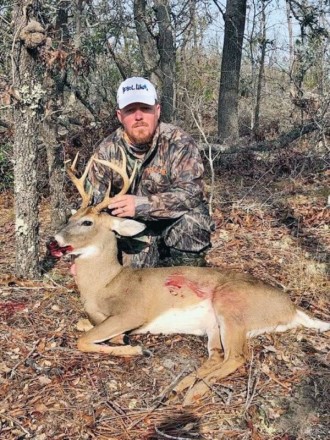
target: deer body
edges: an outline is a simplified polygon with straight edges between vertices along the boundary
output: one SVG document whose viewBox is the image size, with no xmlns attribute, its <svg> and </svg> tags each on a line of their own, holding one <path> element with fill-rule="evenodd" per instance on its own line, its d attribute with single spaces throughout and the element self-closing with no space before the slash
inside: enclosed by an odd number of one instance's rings
<svg viewBox="0 0 330 440">
<path fill-rule="evenodd" d="M 76 279 L 85 311 L 95 326 L 78 339 L 78 349 L 87 352 L 98 352 L 121 356 L 130 356 L 142 354 L 141 347 L 128 345 L 112 346 L 101 343 L 128 332 L 164 334 L 181 333 L 207 336 L 209 358 L 196 372 L 187 376 L 174 389 L 179 392 L 191 387 L 184 399 L 188 404 L 205 393 L 213 382 L 229 375 L 245 362 L 247 351 L 247 338 L 267 332 L 284 331 L 301 325 L 323 331 L 330 331 L 330 324 L 311 317 L 293 304 L 287 295 L 280 290 L 260 281 L 249 275 L 215 268 L 180 267 L 136 269 L 123 267 L 118 263 L 116 232 L 123 236 L 133 236 L 144 230 L 144 225 L 133 220 L 113 217 L 94 207 L 83 206 L 69 221 L 67 225 L 54 237 L 61 247 L 69 247 L 76 258 Z"/>
<path fill-rule="evenodd" d="M 102 343 L 126 332 L 163 334 L 182 333 L 208 336 L 209 359 L 193 377 L 188 376 L 176 389 L 180 391 L 188 386 L 199 377 L 203 377 L 205 381 L 197 385 L 198 395 L 205 393 L 204 385 L 231 373 L 244 363 L 246 355 L 246 342 L 247 338 L 270 331 L 282 331 L 302 325 L 324 331 L 330 329 L 330 324 L 310 317 L 294 305 L 282 291 L 245 274 L 213 268 L 180 267 L 135 269 L 122 267 L 118 261 L 115 231 L 123 235 L 134 235 L 141 231 L 141 224 L 132 220 L 119 219 L 104 213 L 93 214 L 93 208 L 86 208 L 83 212 L 79 212 L 70 219 L 68 225 L 61 231 L 55 237 L 60 246 L 70 246 L 76 258 L 77 283 L 85 310 L 94 327 L 78 339 L 78 349 L 87 352 L 101 352 L 122 356 L 129 356 L 143 354 L 140 346 L 109 346 Z M 224 359 L 219 355 L 223 347 Z M 187 402 L 192 401 L 188 392 Z"/>
</svg>

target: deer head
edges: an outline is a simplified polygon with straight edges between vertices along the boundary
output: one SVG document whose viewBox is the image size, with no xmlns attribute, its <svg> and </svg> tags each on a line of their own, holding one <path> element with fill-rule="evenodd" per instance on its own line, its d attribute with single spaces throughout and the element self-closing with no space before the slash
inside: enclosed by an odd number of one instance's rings
<svg viewBox="0 0 330 440">
<path fill-rule="evenodd" d="M 99 163 L 109 168 L 118 173 L 122 177 L 123 185 L 118 195 L 122 195 L 127 192 L 134 178 L 136 170 L 136 164 L 133 170 L 132 175 L 128 177 L 126 169 L 127 160 L 123 149 L 120 147 L 122 159 L 121 165 L 116 164 L 109 161 L 98 159 L 93 155 L 90 159 L 81 177 L 76 177 L 76 165 L 78 158 L 78 153 L 71 166 L 67 168 L 67 172 L 71 180 L 77 188 L 82 200 L 81 206 L 75 214 L 71 216 L 67 225 L 54 237 L 58 245 L 54 252 L 59 256 L 66 252 L 80 256 L 91 251 L 97 244 L 101 245 L 105 238 L 105 234 L 109 231 L 116 232 L 123 236 L 133 236 L 139 233 L 145 229 L 145 225 L 134 220 L 114 217 L 104 211 L 113 200 L 110 196 L 111 186 L 111 181 L 102 201 L 95 205 L 90 205 L 92 197 L 93 190 L 92 186 L 87 193 L 85 189 L 85 182 L 93 162 Z"/>
</svg>

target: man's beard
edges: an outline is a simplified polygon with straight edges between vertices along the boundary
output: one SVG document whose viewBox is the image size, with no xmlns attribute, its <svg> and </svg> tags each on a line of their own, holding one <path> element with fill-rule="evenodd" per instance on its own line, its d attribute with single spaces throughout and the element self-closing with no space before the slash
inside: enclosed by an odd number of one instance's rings
<svg viewBox="0 0 330 440">
<path fill-rule="evenodd" d="M 132 134 L 132 136 L 130 136 L 131 140 L 136 144 L 145 144 L 150 142 L 152 138 L 152 136 L 149 131 L 148 126 L 141 126 L 136 128 L 135 128 Z"/>
</svg>

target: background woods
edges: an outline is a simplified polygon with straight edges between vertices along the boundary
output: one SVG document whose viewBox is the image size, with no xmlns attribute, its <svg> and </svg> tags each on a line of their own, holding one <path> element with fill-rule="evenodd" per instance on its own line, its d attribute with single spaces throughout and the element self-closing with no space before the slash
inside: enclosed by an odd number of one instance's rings
<svg viewBox="0 0 330 440">
<path fill-rule="evenodd" d="M 4 186 L 11 181 L 12 167 L 11 150 L 14 154 L 17 260 L 16 273 L 22 275 L 38 275 L 38 188 L 49 193 L 53 213 L 52 226 L 55 230 L 66 218 L 66 204 L 62 163 L 74 151 L 82 149 L 87 156 L 99 140 L 117 124 L 115 116 L 115 96 L 118 82 L 127 76 L 144 74 L 156 83 L 160 92 L 163 120 L 180 124 L 205 144 L 221 142 L 228 146 L 237 143 L 241 136 L 245 148 L 253 141 L 265 141 L 290 133 L 289 137 L 280 138 L 279 146 L 285 146 L 291 138 L 299 137 L 302 132 L 317 130 L 318 140 L 327 151 L 328 110 L 329 100 L 328 5 L 326 1 L 309 2 L 256 0 L 251 2 L 227 0 L 226 6 L 219 1 L 192 0 L 182 2 L 134 0 L 130 2 L 69 0 L 39 2 L 30 0 L 13 2 L 2 0 L 0 9 L 2 44 L 0 63 L 1 87 L 1 161 L 4 174 Z"/>
<path fill-rule="evenodd" d="M 162 107 L 162 119 L 182 126 L 196 138 L 204 155 L 207 174 L 207 192 L 216 225 L 209 264 L 246 271 L 288 290 L 293 300 L 322 319 L 329 320 L 328 277 L 329 249 L 329 105 L 330 101 L 329 6 L 328 0 L 188 0 L 179 2 L 167 0 L 44 0 L 0 0 L 0 246 L 0 336 L 3 349 L 0 361 L 0 439 L 32 438 L 43 440 L 48 438 L 149 439 L 176 438 L 221 439 L 235 438 L 272 439 L 328 438 L 329 366 L 326 336 L 299 331 L 276 337 L 260 337 L 250 344 L 251 363 L 213 389 L 210 397 L 191 411 L 165 405 L 164 396 L 179 376 L 195 369 L 206 354 L 199 338 L 176 336 L 172 338 L 145 336 L 141 342 L 154 353 L 154 357 L 116 361 L 96 355 L 88 357 L 76 351 L 76 323 L 83 312 L 65 260 L 53 267 L 45 252 L 45 239 L 61 226 L 79 200 L 65 177 L 63 163 L 80 151 L 82 170 L 97 143 L 116 128 L 116 90 L 121 79 L 134 75 L 146 75 L 158 86 Z"/>
</svg>

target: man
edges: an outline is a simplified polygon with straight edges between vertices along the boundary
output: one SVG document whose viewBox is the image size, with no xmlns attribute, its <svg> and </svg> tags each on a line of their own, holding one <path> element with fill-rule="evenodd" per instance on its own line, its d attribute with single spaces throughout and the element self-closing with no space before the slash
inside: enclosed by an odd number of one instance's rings
<svg viewBox="0 0 330 440">
<path fill-rule="evenodd" d="M 127 167 L 129 176 L 137 162 L 137 172 L 128 194 L 115 197 L 109 207 L 111 214 L 120 217 L 129 217 L 144 222 L 147 226 L 142 241 L 132 240 L 132 243 L 141 245 L 139 250 L 125 249 L 124 264 L 129 264 L 134 267 L 146 267 L 182 265 L 201 266 L 205 265 L 205 252 L 210 246 L 211 221 L 203 191 L 203 165 L 198 149 L 193 139 L 178 127 L 160 122 L 160 106 L 157 100 L 157 93 L 151 82 L 141 77 L 132 77 L 120 83 L 117 94 L 117 116 L 122 126 L 101 142 L 96 151 L 96 157 L 104 160 L 121 161 L 120 145 L 127 155 Z M 89 174 L 89 180 L 93 187 L 95 202 L 101 201 L 111 179 L 113 196 L 119 191 L 122 184 L 121 177 L 102 165 L 95 163 Z"/>
</svg>

